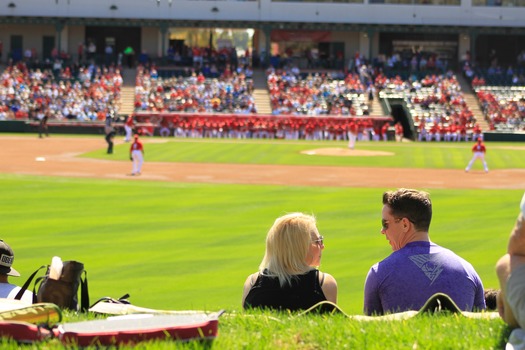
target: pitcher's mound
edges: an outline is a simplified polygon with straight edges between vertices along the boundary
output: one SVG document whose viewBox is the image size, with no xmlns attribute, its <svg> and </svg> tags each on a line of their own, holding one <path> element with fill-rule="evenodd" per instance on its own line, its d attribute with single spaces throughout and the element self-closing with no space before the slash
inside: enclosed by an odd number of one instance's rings
<svg viewBox="0 0 525 350">
<path fill-rule="evenodd" d="M 321 148 L 317 149 L 307 150 L 300 153 L 308 155 L 331 156 L 392 156 L 395 154 L 391 152 L 378 151 L 362 150 L 358 149 L 338 148 Z"/>
</svg>

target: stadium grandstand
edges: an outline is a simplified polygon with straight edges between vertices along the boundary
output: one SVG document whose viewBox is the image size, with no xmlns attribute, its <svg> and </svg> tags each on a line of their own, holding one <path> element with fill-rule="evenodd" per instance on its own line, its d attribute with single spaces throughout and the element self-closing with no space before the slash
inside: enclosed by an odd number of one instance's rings
<svg viewBox="0 0 525 350">
<path fill-rule="evenodd" d="M 159 134 L 162 128 L 171 136 L 304 138 L 317 139 L 345 139 L 347 129 L 353 121 L 368 130 L 370 138 L 377 139 L 383 124 L 388 124 L 392 140 L 396 122 L 402 124 L 405 138 L 422 141 L 468 141 L 482 134 L 488 140 L 522 140 L 525 123 L 525 0 L 256 0 L 195 1 L 191 0 L 0 0 L 0 130 L 36 129 L 43 108 L 53 109 L 50 126 L 67 130 L 82 128 L 91 132 L 102 132 L 105 116 L 113 111 L 119 116 L 118 123 L 132 117 L 147 134 Z"/>
</svg>

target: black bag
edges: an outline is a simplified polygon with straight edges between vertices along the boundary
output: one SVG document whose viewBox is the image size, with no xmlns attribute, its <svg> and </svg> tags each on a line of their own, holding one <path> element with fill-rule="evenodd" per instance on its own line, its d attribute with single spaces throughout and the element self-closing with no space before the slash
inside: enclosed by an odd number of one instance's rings
<svg viewBox="0 0 525 350">
<path fill-rule="evenodd" d="M 47 271 L 45 276 L 36 279 L 33 289 L 33 303 L 39 303 L 46 302 L 53 303 L 63 309 L 87 311 L 89 307 L 89 298 L 87 274 L 82 263 L 75 261 L 64 261 L 61 275 L 58 281 L 49 277 L 49 272 L 50 266 L 46 265 L 42 266 L 33 273 L 29 278 L 14 299 L 20 299 L 29 286 L 32 280 L 41 268 L 47 267 Z M 80 285 L 81 293 L 80 306 L 78 302 L 78 291 Z M 38 292 L 35 292 L 39 283 Z M 84 278 L 81 277 L 84 273 Z"/>
</svg>

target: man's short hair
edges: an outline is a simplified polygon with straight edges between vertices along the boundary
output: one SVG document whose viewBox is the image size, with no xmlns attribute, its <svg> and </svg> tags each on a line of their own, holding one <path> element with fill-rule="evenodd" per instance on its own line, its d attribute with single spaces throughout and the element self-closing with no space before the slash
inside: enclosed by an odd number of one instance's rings
<svg viewBox="0 0 525 350">
<path fill-rule="evenodd" d="M 488 311 L 493 311 L 497 310 L 497 295 L 498 291 L 499 290 L 490 288 L 484 290 L 484 295 L 485 299 L 486 307 Z"/>
<path fill-rule="evenodd" d="M 432 215 L 432 205 L 429 193 L 413 189 L 400 188 L 400 189 L 393 191 L 388 191 L 383 194 L 383 205 L 388 205 L 393 216 L 397 218 L 406 218 L 415 225 L 416 230 L 421 231 L 428 231 L 430 226 Z"/>
</svg>

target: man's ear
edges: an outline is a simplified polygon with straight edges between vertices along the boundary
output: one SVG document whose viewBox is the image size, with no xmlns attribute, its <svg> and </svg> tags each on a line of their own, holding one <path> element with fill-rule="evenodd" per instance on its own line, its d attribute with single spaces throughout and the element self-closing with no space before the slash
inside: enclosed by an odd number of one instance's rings
<svg viewBox="0 0 525 350">
<path fill-rule="evenodd" d="M 405 232 L 408 231 L 409 228 L 412 223 L 407 219 L 409 218 L 403 218 L 402 220 L 403 228 Z"/>
</svg>

